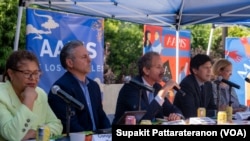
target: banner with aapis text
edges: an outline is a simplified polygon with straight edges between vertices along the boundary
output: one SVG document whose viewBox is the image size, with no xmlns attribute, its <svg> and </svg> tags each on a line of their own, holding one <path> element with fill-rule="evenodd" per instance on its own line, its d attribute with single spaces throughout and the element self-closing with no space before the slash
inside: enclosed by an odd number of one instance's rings
<svg viewBox="0 0 250 141">
<path fill-rule="evenodd" d="M 104 20 L 101 18 L 88 17 L 80 15 L 66 13 L 62 13 L 44 10 L 35 9 L 27 8 L 26 13 L 26 49 L 31 51 L 35 53 L 39 60 L 41 71 L 42 69 L 42 75 L 39 84 L 40 88 L 41 87 L 48 93 L 53 84 L 65 71 L 63 67 L 61 66 L 59 56 L 64 44 L 72 40 L 78 40 L 82 41 L 85 45 L 87 49 L 92 60 L 92 67 L 91 72 L 88 76 L 102 85 L 103 81 L 103 54 L 104 39 L 103 35 L 104 25 Z"/>
<path fill-rule="evenodd" d="M 149 25 L 144 25 L 144 37 L 143 50 L 143 54 L 150 51 L 158 52 L 161 56 L 161 58 L 164 64 L 165 74 L 165 76 L 176 81 L 177 82 L 181 82 L 181 81 L 184 77 L 190 73 L 189 70 L 189 65 L 191 54 L 191 32 L 188 30 L 180 30 L 179 33 L 179 53 L 178 51 L 179 56 L 177 58 L 176 55 L 176 50 L 177 52 L 176 44 L 177 40 L 176 39 L 176 30 L 166 27 L 155 26 Z M 173 101 L 174 96 L 174 92 L 170 92 L 170 101 Z M 177 59 L 179 60 L 179 64 L 175 64 Z M 178 65 L 178 70 L 176 70 L 176 65 Z M 178 80 L 176 80 L 176 76 L 178 76 Z"/>
<path fill-rule="evenodd" d="M 143 54 L 144 54 L 149 51 L 151 51 L 158 52 L 161 56 L 164 63 L 165 70 L 169 78 L 173 79 L 178 82 L 180 82 L 188 73 L 189 75 L 189 64 L 191 53 L 191 32 L 187 30 L 180 30 L 179 47 L 179 67 L 178 74 L 177 74 L 176 73 L 176 30 L 166 27 L 155 26 L 149 25 L 145 25 L 144 28 L 144 37 Z M 175 80 L 176 76 L 177 75 L 179 76 L 179 80 Z"/>
</svg>

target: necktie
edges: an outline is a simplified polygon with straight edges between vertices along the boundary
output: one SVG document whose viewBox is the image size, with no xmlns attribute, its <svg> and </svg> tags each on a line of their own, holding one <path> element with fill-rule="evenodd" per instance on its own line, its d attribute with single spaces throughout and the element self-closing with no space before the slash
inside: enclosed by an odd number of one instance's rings
<svg viewBox="0 0 250 141">
<path fill-rule="evenodd" d="M 205 105 L 204 100 L 205 99 L 204 94 L 204 86 L 202 84 L 200 87 L 200 92 L 201 104 L 199 105 L 204 106 Z"/>
<path fill-rule="evenodd" d="M 149 93 L 148 98 L 149 103 L 151 103 L 151 102 L 154 98 L 154 93 Z"/>
</svg>

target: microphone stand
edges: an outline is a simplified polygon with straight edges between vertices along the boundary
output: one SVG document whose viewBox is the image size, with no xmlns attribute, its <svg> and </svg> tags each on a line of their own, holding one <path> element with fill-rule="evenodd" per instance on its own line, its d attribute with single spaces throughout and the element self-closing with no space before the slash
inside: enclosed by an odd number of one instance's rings
<svg viewBox="0 0 250 141">
<path fill-rule="evenodd" d="M 139 92 L 139 100 L 138 107 L 138 111 L 141 111 L 141 105 L 142 93 L 142 89 L 140 89 Z"/>
<path fill-rule="evenodd" d="M 67 103 L 66 112 L 67 123 L 66 126 L 66 134 L 67 138 L 69 138 L 70 128 L 70 119 L 72 115 L 73 117 L 74 113 L 71 109 L 71 104 L 69 102 Z"/>
<path fill-rule="evenodd" d="M 232 86 L 229 86 L 229 101 L 228 106 L 226 112 L 227 110 L 227 121 L 230 122 L 232 121 L 232 112 L 233 114 L 232 104 L 233 102 L 231 100 L 231 94 Z"/>
<path fill-rule="evenodd" d="M 232 86 L 229 86 L 229 104 L 228 102 L 229 106 L 231 106 L 233 102 L 231 100 L 231 96 Z"/>
<path fill-rule="evenodd" d="M 220 109 L 220 105 L 219 107 L 220 101 L 220 92 L 219 88 L 221 88 L 219 86 L 220 82 L 214 82 L 216 83 L 217 93 L 217 113 Z"/>
</svg>

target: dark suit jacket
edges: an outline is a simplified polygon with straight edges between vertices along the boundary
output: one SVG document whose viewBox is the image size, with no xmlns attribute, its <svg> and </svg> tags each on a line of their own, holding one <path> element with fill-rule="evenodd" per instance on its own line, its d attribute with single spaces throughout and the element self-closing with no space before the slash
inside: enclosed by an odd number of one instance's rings
<svg viewBox="0 0 250 141">
<path fill-rule="evenodd" d="M 57 85 L 63 90 L 76 99 L 84 105 L 84 109 L 80 110 L 71 106 L 71 110 L 75 113 L 72 117 L 71 115 L 70 124 L 70 132 L 91 131 L 92 131 L 92 123 L 89 110 L 86 101 L 84 94 L 79 84 L 77 79 L 69 72 L 65 72 L 64 75 L 59 78 L 53 85 Z M 92 106 L 94 118 L 96 126 L 97 129 L 101 129 L 110 128 L 111 126 L 110 122 L 105 113 L 102 106 L 102 98 L 100 89 L 98 84 L 94 81 L 88 78 L 89 82 L 87 86 L 90 96 L 90 98 Z M 48 97 L 48 101 L 52 109 L 58 118 L 62 121 L 63 127 L 63 133 L 66 133 L 67 121 L 67 110 L 66 112 L 67 103 L 61 98 L 50 91 Z"/>
<path fill-rule="evenodd" d="M 182 112 L 185 117 L 186 118 L 193 117 L 197 117 L 197 109 L 200 107 L 205 107 L 207 111 L 207 116 L 209 116 L 208 114 L 208 110 L 216 110 L 216 106 L 214 102 L 212 86 L 211 82 L 205 82 L 204 85 L 204 103 L 201 102 L 200 91 L 200 87 L 197 82 L 194 75 L 188 75 L 181 81 L 180 86 L 182 90 L 187 94 L 183 95 L 183 94 L 177 92 L 175 96 L 174 103 Z"/>
<path fill-rule="evenodd" d="M 153 100 L 149 105 L 146 90 L 142 90 L 136 86 L 128 83 L 129 84 L 124 84 L 119 93 L 117 101 L 116 108 L 115 116 L 113 122 L 113 124 L 117 124 L 117 123 L 124 113 L 126 111 L 132 111 L 145 110 L 147 111 L 143 118 L 141 119 L 147 119 L 151 120 L 155 118 L 164 118 L 162 117 L 167 116 L 171 113 L 178 113 L 182 115 L 181 111 L 176 107 L 166 98 L 165 101 L 161 107 L 156 100 Z M 156 96 L 158 92 L 162 87 L 159 83 L 155 83 L 153 87 L 155 90 L 154 95 Z M 143 83 L 143 81 L 141 77 L 137 76 L 138 77 L 133 78 L 139 82 Z M 140 93 L 141 95 L 141 102 L 140 102 L 139 102 L 140 98 Z M 139 104 L 140 103 L 141 109 L 139 109 Z"/>
</svg>

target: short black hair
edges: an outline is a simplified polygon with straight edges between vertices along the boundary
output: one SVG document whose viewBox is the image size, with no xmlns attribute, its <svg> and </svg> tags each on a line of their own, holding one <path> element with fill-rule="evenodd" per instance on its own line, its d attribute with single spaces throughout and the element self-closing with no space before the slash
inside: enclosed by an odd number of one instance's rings
<svg viewBox="0 0 250 141">
<path fill-rule="evenodd" d="M 192 69 L 199 69 L 199 67 L 207 62 L 211 62 L 212 64 L 212 60 L 208 55 L 204 54 L 199 54 L 195 55 L 192 59 L 191 57 L 190 66 L 190 71 L 192 75 L 193 73 Z"/>
</svg>

